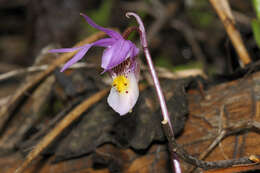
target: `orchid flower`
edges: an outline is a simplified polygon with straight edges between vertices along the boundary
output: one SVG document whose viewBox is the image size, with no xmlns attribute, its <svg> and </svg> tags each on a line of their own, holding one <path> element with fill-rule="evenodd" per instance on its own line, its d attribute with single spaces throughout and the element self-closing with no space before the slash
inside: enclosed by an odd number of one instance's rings
<svg viewBox="0 0 260 173">
<path fill-rule="evenodd" d="M 105 38 L 89 44 L 84 45 L 80 47 L 71 48 L 53 49 L 48 52 L 55 53 L 60 53 L 78 51 L 77 54 L 66 63 L 61 70 L 62 72 L 77 62 L 82 59 L 89 49 L 93 46 L 98 46 L 106 48 L 103 53 L 102 59 L 101 66 L 104 70 L 103 73 L 108 71 L 113 80 L 111 89 L 109 95 L 107 99 L 109 106 L 113 108 L 117 112 L 121 115 L 124 115 L 131 111 L 134 106 L 135 105 L 139 95 L 138 81 L 139 75 L 139 65 L 136 59 L 139 49 L 129 40 L 124 39 L 122 35 L 115 31 L 100 26 L 93 22 L 87 15 L 81 14 L 89 24 L 93 27 L 106 33 L 110 38 Z"/>
</svg>

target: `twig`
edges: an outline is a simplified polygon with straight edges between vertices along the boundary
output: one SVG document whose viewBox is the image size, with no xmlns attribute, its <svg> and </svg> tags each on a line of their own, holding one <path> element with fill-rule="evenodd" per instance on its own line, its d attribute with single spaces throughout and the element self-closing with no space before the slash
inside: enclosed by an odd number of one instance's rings
<svg viewBox="0 0 260 173">
<path fill-rule="evenodd" d="M 43 138 L 27 156 L 25 160 L 22 164 L 15 172 L 16 173 L 22 173 L 37 156 L 54 140 L 57 136 L 75 120 L 80 117 L 80 115 L 93 105 L 99 101 L 105 96 L 106 96 L 109 90 L 109 88 L 102 90 L 90 97 L 79 105 L 66 116 L 52 131 Z"/>
<path fill-rule="evenodd" d="M 11 96 L 7 96 L 3 98 L 0 98 L 0 107 L 1 107 L 8 103 L 9 100 Z"/>
<path fill-rule="evenodd" d="M 199 69 L 190 69 L 173 72 L 163 67 L 155 67 L 157 73 L 159 78 L 176 79 L 188 77 L 193 76 L 202 76 L 203 78 L 207 78 L 206 74 L 201 70 Z M 0 74 L 0 82 L 18 76 L 22 75 L 26 75 L 28 73 L 39 72 L 48 69 L 49 65 L 42 65 L 38 66 L 32 66 L 22 69 L 14 70 L 9 72 L 3 73 L 5 74 Z M 73 69 L 90 68 L 99 68 L 99 66 L 95 64 L 85 63 L 77 63 L 69 67 L 69 69 Z M 143 66 L 140 67 L 142 71 L 143 70 L 149 70 L 149 68 L 148 67 L 143 65 Z M 2 102 L 0 99 L 0 105 L 3 105 L 7 102 L 3 100 Z"/>
<path fill-rule="evenodd" d="M 260 169 L 260 164 L 252 163 L 253 164 L 245 165 L 241 165 L 233 167 L 225 168 L 221 169 L 209 170 L 202 172 L 205 173 L 240 173 L 244 172 L 242 173 L 251 172 L 257 172 L 255 171 Z"/>
<path fill-rule="evenodd" d="M 235 140 L 234 145 L 233 149 L 234 147 L 233 156 L 234 160 L 237 156 L 239 148 L 239 142 L 238 144 L 239 140 L 239 136 L 235 136 Z"/>
<path fill-rule="evenodd" d="M 39 74 L 33 79 L 28 83 L 27 83 L 14 94 L 10 99 L 7 105 L 1 107 L 0 112 L 0 132 L 2 132 L 4 126 L 7 121 L 10 117 L 12 113 L 16 108 L 19 103 L 21 102 L 25 95 L 23 94 L 28 92 L 31 90 L 48 76 L 59 66 L 64 63 L 73 56 L 76 52 L 69 52 L 71 53 L 66 53 L 62 55 L 49 66 L 46 70 Z M 82 41 L 75 45 L 77 47 L 94 41 L 105 36 L 105 33 L 101 32 L 96 33 L 98 34 L 93 35 L 86 39 Z"/>
<path fill-rule="evenodd" d="M 221 107 L 219 120 L 218 135 L 215 139 L 206 150 L 201 153 L 199 157 L 200 160 L 204 160 L 213 150 L 216 146 L 220 144 L 220 143 L 224 138 L 227 134 L 226 127 L 227 129 L 227 120 L 225 116 L 225 110 L 224 112 L 225 106 L 225 105 Z M 191 168 L 189 172 L 193 172 L 196 168 L 192 167 L 194 168 Z"/>
<path fill-rule="evenodd" d="M 25 135 L 32 127 L 35 123 L 37 123 L 42 116 L 41 112 L 44 104 L 49 101 L 51 95 L 51 91 L 53 88 L 55 82 L 55 78 L 54 75 L 51 75 L 45 79 L 35 90 L 24 104 L 23 108 L 21 108 L 19 115 L 33 114 L 32 115 L 34 116 L 21 116 L 20 119 L 24 122 L 14 127 L 13 132 L 9 133 L 3 133 L 2 137 L 0 139 L 0 148 L 7 149 L 13 149 L 19 142 L 23 140 Z M 33 76 L 34 75 L 30 75 L 26 77 L 25 81 L 29 81 L 27 80 Z M 16 129 L 15 131 L 14 133 L 14 129 Z M 37 100 L 37 102 L 34 101 Z"/>
<path fill-rule="evenodd" d="M 13 77 L 23 75 L 29 73 L 43 71 L 48 69 L 50 65 L 42 65 L 38 66 L 33 66 L 26 68 L 15 70 L 9 72 L 3 73 L 5 74 L 0 74 L 0 82 L 8 79 Z M 86 68 L 96 68 L 97 66 L 98 65 L 87 63 L 88 64 L 84 63 L 77 63 L 69 67 L 69 69 L 73 69 Z"/>
<path fill-rule="evenodd" d="M 41 140 L 27 156 L 25 160 L 22 164 L 16 171 L 15 173 L 22 173 L 31 163 L 47 146 L 53 142 L 56 137 L 66 128 L 73 123 L 76 119 L 80 117 L 82 113 L 86 111 L 88 109 L 93 105 L 99 101 L 104 97 L 106 96 L 110 89 L 111 88 L 108 88 L 98 92 L 90 97 L 75 108 L 67 114 L 65 118 L 63 119 Z M 143 84 L 139 84 L 140 91 L 142 91 L 146 89 L 148 85 Z M 56 124 L 56 120 L 60 118 L 61 115 L 62 117 L 62 112 L 54 121 L 49 124 L 50 126 L 54 125 L 55 122 Z M 33 138 L 38 138 L 41 133 L 40 133 Z"/>
<path fill-rule="evenodd" d="M 20 65 L 12 64 L 8 63 L 0 62 L 0 73 L 4 73 L 8 71 L 10 71 L 14 69 L 21 68 L 21 66 Z"/>
<path fill-rule="evenodd" d="M 176 152 L 180 158 L 189 163 L 195 166 L 205 169 L 210 169 L 214 168 L 227 167 L 231 165 L 246 163 L 251 163 L 251 161 L 247 158 L 242 158 L 239 160 L 228 160 L 216 162 L 208 162 L 201 160 L 198 159 L 188 154 L 183 148 L 179 147 L 179 146 L 174 139 L 169 138 L 170 136 L 171 135 L 167 135 L 169 142 L 170 140 L 172 150 Z M 170 129 L 167 124 L 164 125 L 165 131 L 171 131 L 168 129 Z"/>
<path fill-rule="evenodd" d="M 19 148 L 25 149 L 24 151 L 26 152 L 26 148 L 27 149 L 36 144 L 36 141 L 41 137 L 42 137 L 50 131 L 61 119 L 65 117 L 68 112 L 74 108 L 72 107 L 74 107 L 82 101 L 82 98 L 78 98 L 74 100 L 59 113 L 47 124 L 37 133 L 36 133 L 26 141 L 21 144 L 19 144 Z"/>
<path fill-rule="evenodd" d="M 227 133 L 225 130 L 221 131 L 220 133 L 216 138 L 206 150 L 200 155 L 199 159 L 205 159 L 208 154 L 223 140 Z"/>
<path fill-rule="evenodd" d="M 213 151 L 214 148 L 223 140 L 226 135 L 227 134 L 225 130 L 221 131 L 220 133 L 210 145 L 207 149 L 203 152 L 202 153 L 199 157 L 200 160 L 204 160 L 208 155 L 209 153 Z M 196 168 L 197 167 L 193 167 L 187 172 L 193 172 Z"/>
<path fill-rule="evenodd" d="M 171 150 L 175 152 L 178 156 L 178 157 L 182 159 L 188 163 L 206 170 L 210 169 L 225 168 L 232 166 L 239 165 L 249 164 L 253 163 L 253 161 L 246 157 L 237 159 L 225 160 L 224 160 L 213 162 L 204 161 L 196 158 L 187 153 L 184 149 L 177 144 L 175 139 L 171 137 L 171 132 L 170 128 L 167 123 L 162 125 L 166 133 L 166 137 L 167 137 L 170 143 Z M 232 124 L 228 127 L 225 129 L 227 133 L 226 133 L 225 137 L 247 130 L 256 130 L 260 131 L 260 123 L 255 121 L 242 121 L 238 123 Z"/>
<path fill-rule="evenodd" d="M 235 24 L 234 19 L 227 0 L 210 0 L 210 1 L 212 5 L 215 9 L 223 24 L 229 36 L 240 59 L 243 64 L 244 65 L 249 64 L 251 61 L 250 57 L 244 45 L 241 37 L 240 34 L 235 27 Z"/>
<path fill-rule="evenodd" d="M 239 156 L 241 157 L 243 155 L 245 148 L 246 143 L 245 145 L 246 141 L 247 134 L 242 134 L 241 138 L 242 136 L 242 140 L 240 146 Z"/>
</svg>

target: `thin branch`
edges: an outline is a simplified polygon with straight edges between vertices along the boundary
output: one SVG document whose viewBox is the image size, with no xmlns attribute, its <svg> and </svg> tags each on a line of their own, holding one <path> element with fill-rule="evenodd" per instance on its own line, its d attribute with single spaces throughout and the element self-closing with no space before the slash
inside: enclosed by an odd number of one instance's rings
<svg viewBox="0 0 260 173">
<path fill-rule="evenodd" d="M 172 79 L 176 79 L 188 77 L 193 76 L 201 76 L 205 78 L 207 78 L 206 74 L 201 70 L 199 69 L 190 69 L 173 72 L 163 67 L 155 67 L 157 74 L 158 72 L 158 77 L 163 78 Z M 42 65 L 38 66 L 31 66 L 26 68 L 15 70 L 1 74 L 0 75 L 0 82 L 7 80 L 11 78 L 12 78 L 30 73 L 38 72 L 46 70 L 51 65 Z M 72 69 L 91 68 L 99 68 L 99 66 L 95 64 L 85 63 L 76 63 L 71 66 L 67 69 Z M 146 71 L 150 69 L 146 66 L 142 65 L 140 68 Z M 2 105 L 5 103 L 0 101 L 0 105 Z"/>
<path fill-rule="evenodd" d="M 254 163 L 252 160 L 247 157 L 245 157 L 237 159 L 224 160 L 212 162 L 204 161 L 192 156 L 175 142 L 177 141 L 172 137 L 171 136 L 171 130 L 167 123 L 163 125 L 164 131 L 166 132 L 166 136 L 169 142 L 170 142 L 170 146 L 171 150 L 177 154 L 179 158 L 183 159 L 186 162 L 193 165 L 201 168 L 205 170 L 212 169 L 222 168 L 226 168 L 231 166 L 249 164 Z M 227 136 L 236 134 L 246 130 L 255 130 L 260 131 L 260 123 L 255 121 L 241 121 L 241 122 L 229 125 L 230 126 L 224 129 L 227 132 L 224 137 L 228 137 Z"/>
<path fill-rule="evenodd" d="M 204 160 L 214 149 L 218 146 L 227 134 L 227 130 L 226 130 L 228 122 L 227 122 L 228 120 L 226 116 L 225 115 L 225 105 L 220 108 L 219 122 L 218 127 L 218 134 L 215 139 L 206 150 L 201 153 L 199 157 L 200 160 Z M 188 172 L 192 172 L 196 170 L 196 167 L 192 167 Z"/>
<path fill-rule="evenodd" d="M 39 83 L 45 79 L 59 66 L 64 63 L 73 56 L 76 52 L 69 52 L 71 53 L 66 53 L 60 56 L 60 58 L 56 59 L 46 70 L 36 76 L 29 82 L 25 84 L 20 88 L 14 94 L 10 99 L 8 103 L 0 109 L 0 134 L 3 130 L 4 126 L 10 117 L 12 113 L 17 107 L 24 97 L 26 95 L 23 93 L 26 93 L 35 88 Z M 75 45 L 76 46 L 80 46 L 97 40 L 98 39 L 103 38 L 106 34 L 102 32 L 98 32 L 98 33 L 89 37 Z"/>
<path fill-rule="evenodd" d="M 71 110 L 82 101 L 82 98 L 78 98 L 74 100 L 60 112 L 52 119 L 38 132 L 32 135 L 29 139 L 24 142 L 20 144 L 19 143 L 19 148 L 20 148 L 25 152 L 29 152 L 32 147 L 37 143 L 38 139 L 39 139 L 45 135 L 60 121 L 65 117 L 70 110 Z"/>
<path fill-rule="evenodd" d="M 13 77 L 23 75 L 29 73 L 43 71 L 47 69 L 48 69 L 49 65 L 42 65 L 40 66 L 32 66 L 27 68 L 15 70 L 2 74 L 0 74 L 0 82 L 8 79 Z M 69 67 L 69 69 L 88 68 L 96 68 L 97 66 L 97 65 L 86 63 L 88 64 L 84 63 L 77 63 Z"/>
<path fill-rule="evenodd" d="M 22 173 L 31 163 L 52 141 L 66 128 L 73 122 L 78 118 L 80 117 L 80 115 L 93 105 L 99 101 L 105 96 L 106 96 L 109 91 L 110 87 L 106 89 L 102 90 L 90 97 L 79 105 L 69 113 L 68 113 L 66 117 L 59 122 L 56 127 L 42 139 L 27 156 L 25 160 L 22 164 L 15 172 L 16 173 Z"/>
</svg>

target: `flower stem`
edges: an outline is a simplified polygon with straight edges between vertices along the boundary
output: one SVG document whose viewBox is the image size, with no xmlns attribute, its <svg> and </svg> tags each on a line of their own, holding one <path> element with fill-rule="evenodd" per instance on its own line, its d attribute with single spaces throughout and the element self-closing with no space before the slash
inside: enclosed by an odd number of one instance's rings
<svg viewBox="0 0 260 173">
<path fill-rule="evenodd" d="M 165 101 L 163 93 L 157 76 L 152 60 L 147 44 L 146 34 L 145 31 L 143 23 L 139 16 L 137 14 L 130 12 L 129 12 L 125 14 L 127 17 L 134 16 L 139 24 L 139 30 L 141 37 L 141 43 L 143 47 L 144 52 L 152 77 L 156 90 L 157 94 L 160 104 L 163 117 L 163 119 L 162 123 L 169 123 L 169 124 L 172 134 L 174 134 L 173 131 L 172 125 L 171 125 L 167 107 Z"/>
<path fill-rule="evenodd" d="M 145 30 L 143 23 L 140 17 L 136 14 L 132 12 L 129 12 L 125 14 L 128 18 L 132 16 L 134 16 L 137 21 L 139 25 L 139 30 L 141 42 L 144 52 L 152 77 L 156 90 L 157 95 L 160 103 L 163 119 L 162 123 L 165 125 L 166 124 L 168 125 L 170 132 L 167 137 L 171 136 L 173 140 L 174 138 L 174 133 L 170 119 L 164 96 L 160 85 L 159 80 L 156 73 L 152 60 L 148 47 Z M 171 152 L 172 163 L 173 167 L 175 173 L 181 173 L 180 163 L 179 162 L 177 158 L 176 154 Z"/>
</svg>

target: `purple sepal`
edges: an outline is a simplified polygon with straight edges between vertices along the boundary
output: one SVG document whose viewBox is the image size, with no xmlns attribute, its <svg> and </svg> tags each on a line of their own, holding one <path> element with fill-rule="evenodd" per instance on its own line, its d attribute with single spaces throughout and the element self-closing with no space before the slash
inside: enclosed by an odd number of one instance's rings
<svg viewBox="0 0 260 173">
<path fill-rule="evenodd" d="M 77 50 L 83 48 L 83 45 L 82 47 L 70 48 L 55 49 L 52 49 L 47 52 L 54 53 L 61 53 L 72 52 Z"/>
<path fill-rule="evenodd" d="M 110 69 L 114 67 L 119 64 L 125 60 L 126 60 L 126 58 L 130 56 L 129 54 L 131 50 L 131 44 L 129 44 L 129 41 L 122 39 L 121 39 L 116 42 L 109 48 L 106 49 L 103 54 L 102 58 L 102 62 L 101 67 L 105 69 Z"/>
<path fill-rule="evenodd" d="M 98 25 L 92 21 L 93 20 L 84 14 L 82 13 L 79 15 L 83 16 L 88 23 L 89 24 L 93 27 L 104 32 L 111 37 L 117 39 L 123 39 L 121 35 L 117 32 L 110 29 L 105 28 Z"/>
<path fill-rule="evenodd" d="M 95 28 L 100 30 L 104 32 L 112 38 L 107 38 L 101 39 L 93 43 L 84 45 L 84 46 L 74 48 L 70 48 L 54 49 L 49 51 L 49 52 L 54 53 L 60 53 L 78 51 L 76 55 L 65 64 L 61 71 L 62 72 L 78 61 L 82 59 L 89 49 L 93 46 L 97 46 L 106 47 L 106 48 L 103 54 L 102 59 L 101 67 L 104 68 L 104 72 L 110 70 L 124 61 L 128 58 L 133 58 L 138 54 L 139 50 L 131 41 L 127 40 L 126 40 L 117 32 L 100 26 L 95 23 L 87 16 L 83 14 L 81 14 L 89 24 Z"/>
<path fill-rule="evenodd" d="M 76 55 L 65 64 L 61 70 L 61 72 L 62 72 L 74 64 L 78 61 L 83 58 L 83 57 L 92 45 L 87 46 L 89 47 L 85 47 L 80 50 Z"/>
</svg>

